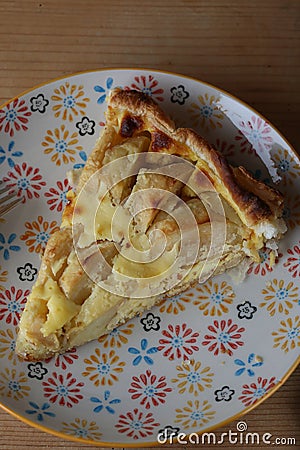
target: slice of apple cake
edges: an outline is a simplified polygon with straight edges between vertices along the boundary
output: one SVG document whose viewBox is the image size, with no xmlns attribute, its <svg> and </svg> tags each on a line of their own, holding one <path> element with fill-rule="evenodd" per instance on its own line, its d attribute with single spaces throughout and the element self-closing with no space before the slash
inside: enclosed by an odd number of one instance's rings
<svg viewBox="0 0 300 450">
<path fill-rule="evenodd" d="M 106 125 L 81 173 L 73 174 L 74 189 L 68 193 L 68 203 L 64 210 L 60 229 L 49 238 L 38 276 L 29 296 L 20 321 L 16 349 L 17 353 L 28 360 L 44 359 L 97 338 L 168 297 L 178 294 L 213 275 L 241 265 L 246 261 L 259 260 L 259 250 L 266 246 L 274 247 L 274 243 L 281 238 L 286 229 L 282 216 L 283 198 L 279 192 L 255 179 L 242 167 L 231 167 L 221 155 L 192 129 L 178 128 L 150 97 L 139 92 L 116 89 L 110 92 L 106 114 Z"/>
</svg>

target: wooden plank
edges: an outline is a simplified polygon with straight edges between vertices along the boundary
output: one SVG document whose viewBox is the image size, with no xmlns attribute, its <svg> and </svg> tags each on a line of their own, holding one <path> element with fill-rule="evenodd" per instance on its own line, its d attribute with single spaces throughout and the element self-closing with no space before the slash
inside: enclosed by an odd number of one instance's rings
<svg viewBox="0 0 300 450">
<path fill-rule="evenodd" d="M 170 71 L 194 77 L 213 84 L 237 96 L 258 110 L 274 124 L 299 151 L 300 85 L 300 0 L 212 0 L 208 1 L 190 0 L 154 0 L 150 1 L 122 0 L 0 0 L 0 104 L 34 85 L 71 73 L 108 67 L 142 67 Z M 269 431 L 274 437 L 295 437 L 300 442 L 299 430 L 300 404 L 299 397 L 300 369 L 297 369 L 287 382 L 270 398 L 242 419 L 247 422 L 249 430 L 262 434 Z M 30 427 L 0 410 L 0 449 L 89 449 L 93 447 L 64 440 Z M 230 429 L 235 430 L 237 420 L 215 431 L 219 436 Z M 222 448 L 232 448 L 232 444 L 225 442 Z M 234 448 L 246 449 L 245 445 L 235 444 Z M 297 447 L 284 445 L 285 449 Z M 203 449 L 209 446 L 199 445 Z"/>
</svg>

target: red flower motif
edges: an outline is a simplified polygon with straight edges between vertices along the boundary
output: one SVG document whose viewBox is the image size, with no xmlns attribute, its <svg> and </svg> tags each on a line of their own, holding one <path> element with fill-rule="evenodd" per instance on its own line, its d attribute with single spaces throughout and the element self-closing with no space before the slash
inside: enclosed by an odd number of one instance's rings
<svg viewBox="0 0 300 450">
<path fill-rule="evenodd" d="M 130 85 L 131 86 L 127 86 L 123 89 L 127 90 L 131 90 L 132 89 L 140 91 L 154 98 L 159 101 L 163 101 L 163 98 L 161 94 L 165 91 L 161 88 L 157 88 L 158 84 L 158 81 L 154 79 L 155 78 L 151 75 L 147 76 L 138 76 L 134 77 L 135 82 Z"/>
<path fill-rule="evenodd" d="M 194 351 L 198 351 L 199 347 L 195 344 L 200 333 L 195 332 L 190 328 L 188 328 L 186 322 L 185 324 L 172 326 L 174 325 L 169 324 L 167 330 L 163 330 L 162 333 L 165 338 L 159 339 L 159 344 L 162 344 L 158 348 L 159 351 L 164 350 L 163 355 L 170 360 L 178 359 L 183 357 L 184 361 L 189 358 L 187 357 L 192 355 Z"/>
<path fill-rule="evenodd" d="M 216 140 L 216 148 L 223 156 L 228 157 L 233 156 L 235 152 L 235 148 L 234 144 L 231 143 L 226 141 L 221 141 L 218 137 Z"/>
<path fill-rule="evenodd" d="M 129 437 L 135 439 L 144 438 L 153 434 L 153 429 L 161 424 L 156 423 L 152 413 L 144 413 L 135 408 L 135 409 L 119 416 L 119 421 L 115 426 L 118 430 L 119 433 L 125 433 Z"/>
<path fill-rule="evenodd" d="M 19 197 L 23 196 L 23 203 L 28 199 L 32 199 L 33 197 L 37 198 L 41 197 L 38 191 L 40 191 L 42 187 L 47 184 L 42 180 L 42 176 L 39 172 L 39 168 L 34 168 L 30 166 L 25 162 L 23 162 L 22 165 L 15 165 L 11 171 L 7 175 L 7 176 L 2 180 L 6 182 L 8 187 L 11 188 L 9 192 L 11 193 L 17 190 L 17 196 Z"/>
<path fill-rule="evenodd" d="M 238 130 L 238 134 L 235 136 L 235 140 L 239 142 L 240 144 L 240 152 L 243 153 L 247 152 L 245 153 L 251 154 L 255 156 L 258 156 L 256 152 L 256 151 L 248 140 L 245 136 L 241 130 Z"/>
<path fill-rule="evenodd" d="M 284 267 L 288 268 L 288 271 L 292 274 L 293 278 L 299 277 L 300 275 L 300 250 L 299 245 L 296 245 L 292 248 L 287 250 L 287 254 L 291 255 L 283 265 Z"/>
<path fill-rule="evenodd" d="M 4 130 L 5 133 L 9 133 L 10 136 L 13 137 L 15 131 L 20 131 L 21 129 L 25 132 L 28 128 L 27 124 L 29 119 L 27 118 L 32 115 L 30 111 L 25 104 L 25 100 L 15 99 L 13 102 L 7 105 L 2 109 L 0 109 L 0 131 Z"/>
<path fill-rule="evenodd" d="M 49 380 L 43 382 L 42 384 L 44 388 L 44 396 L 49 399 L 52 404 L 58 401 L 58 404 L 62 406 L 73 407 L 74 405 L 79 403 L 79 401 L 83 399 L 83 395 L 79 393 L 81 388 L 84 386 L 84 382 L 77 382 L 76 378 L 73 377 L 72 373 L 68 373 L 64 376 L 63 374 L 58 374 L 54 371 L 52 375 L 47 379 Z"/>
<path fill-rule="evenodd" d="M 259 250 L 259 254 L 261 262 L 259 263 L 251 263 L 251 264 L 247 272 L 247 274 L 251 274 L 252 273 L 256 275 L 259 275 L 264 276 L 268 273 L 272 272 L 280 257 L 281 258 L 283 253 L 279 253 L 277 257 L 276 257 L 273 265 L 270 264 L 270 257 L 271 251 L 270 249 L 266 249 L 264 250 Z"/>
<path fill-rule="evenodd" d="M 255 403 L 262 397 L 271 389 L 276 385 L 275 378 L 274 376 L 269 379 L 258 377 L 257 382 L 254 382 L 249 385 L 247 384 L 243 385 L 242 395 L 238 399 L 242 401 L 245 406 L 249 406 Z"/>
<path fill-rule="evenodd" d="M 245 121 L 241 121 L 239 125 L 240 129 L 234 139 L 240 143 L 240 151 L 249 153 L 257 156 L 257 153 L 262 154 L 265 149 L 269 149 L 271 147 L 273 140 L 270 135 L 271 131 L 271 128 L 268 123 L 264 121 L 259 117 L 252 115 L 251 120 Z"/>
<path fill-rule="evenodd" d="M 168 392 L 172 392 L 172 388 L 167 388 L 166 378 L 165 376 L 157 377 L 156 375 L 152 374 L 150 370 L 147 370 L 145 374 L 141 374 L 139 377 L 135 376 L 132 377 L 132 381 L 131 385 L 132 387 L 127 391 L 132 394 L 131 398 L 135 400 L 141 397 L 141 405 L 146 407 L 147 410 L 152 406 L 159 406 L 160 403 L 165 403 L 165 398 Z"/>
<path fill-rule="evenodd" d="M 66 353 L 56 356 L 55 361 L 55 367 L 61 367 L 62 370 L 66 370 L 67 368 L 67 364 L 73 364 L 74 360 L 78 360 L 78 356 L 76 348 L 74 348 L 69 350 Z M 53 357 L 46 359 L 46 363 L 48 363 L 52 358 Z"/>
<path fill-rule="evenodd" d="M 16 326 L 20 319 L 21 314 L 23 310 L 28 296 L 30 292 L 29 290 L 16 289 L 13 285 L 10 290 L 6 289 L 4 292 L 0 292 L 0 320 L 6 319 L 5 320 L 7 324 L 13 323 L 12 325 Z"/>
<path fill-rule="evenodd" d="M 66 194 L 71 188 L 67 179 L 65 179 L 61 182 L 62 181 L 57 181 L 56 186 L 57 184 L 57 188 L 55 188 L 51 187 L 48 192 L 45 193 L 45 197 L 49 198 L 49 200 L 47 200 L 47 204 L 50 206 L 50 210 L 54 210 L 55 209 L 59 212 L 61 212 L 64 206 L 66 205 L 67 201 Z"/>
<path fill-rule="evenodd" d="M 208 346 L 208 350 L 212 352 L 216 356 L 220 353 L 227 353 L 230 357 L 234 353 L 231 351 L 236 349 L 240 346 L 244 346 L 244 342 L 240 340 L 241 336 L 241 333 L 245 331 L 245 328 L 241 327 L 239 329 L 238 325 L 233 323 L 231 319 L 218 321 L 216 319 L 210 327 L 209 325 L 208 330 L 214 334 L 204 336 L 204 340 L 201 345 Z"/>
</svg>

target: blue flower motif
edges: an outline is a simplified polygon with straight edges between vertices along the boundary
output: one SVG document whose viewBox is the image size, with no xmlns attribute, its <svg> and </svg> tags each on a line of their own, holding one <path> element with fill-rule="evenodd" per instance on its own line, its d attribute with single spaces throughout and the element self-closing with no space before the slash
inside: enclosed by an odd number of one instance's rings
<svg viewBox="0 0 300 450">
<path fill-rule="evenodd" d="M 142 339 L 141 342 L 141 350 L 137 348 L 133 347 L 128 348 L 128 352 L 134 355 L 138 355 L 134 358 L 133 363 L 133 365 L 136 366 L 143 360 L 149 365 L 153 365 L 154 363 L 153 359 L 149 356 L 159 351 L 157 347 L 151 347 L 147 349 L 148 345 L 148 343 L 147 339 Z"/>
<path fill-rule="evenodd" d="M 236 377 L 241 375 L 246 371 L 249 376 L 252 377 L 255 375 L 253 368 L 262 366 L 263 362 L 261 358 L 256 356 L 253 352 L 248 356 L 247 363 L 239 359 L 234 359 L 234 363 L 240 367 L 235 373 Z"/>
<path fill-rule="evenodd" d="M 79 154 L 80 158 L 82 159 L 83 163 L 77 163 L 72 167 L 75 169 L 80 169 L 84 167 L 87 160 L 87 155 L 85 151 L 80 151 Z"/>
<path fill-rule="evenodd" d="M 29 404 L 33 409 L 29 409 L 25 411 L 27 414 L 32 415 L 37 414 L 37 419 L 40 423 L 41 422 L 44 420 L 44 416 L 53 417 L 55 417 L 56 414 L 47 410 L 50 408 L 50 404 L 48 403 L 42 403 L 44 404 L 40 407 L 37 403 L 33 402 L 30 401 Z"/>
<path fill-rule="evenodd" d="M 113 84 L 113 78 L 109 77 L 106 81 L 106 88 L 102 87 L 103 86 L 96 85 L 94 88 L 95 91 L 101 93 L 100 97 L 97 99 L 97 103 L 100 104 L 104 103 L 105 99 L 106 99 L 107 91 L 110 90 Z"/>
<path fill-rule="evenodd" d="M 102 400 L 96 397 L 91 397 L 90 400 L 95 403 L 96 403 L 100 404 L 92 410 L 96 413 L 97 413 L 101 412 L 104 408 L 108 413 L 112 414 L 115 414 L 115 410 L 111 407 L 111 405 L 118 404 L 122 401 L 121 400 L 116 398 L 109 401 L 110 395 L 110 391 L 106 390 L 104 393 L 104 399 Z"/>
<path fill-rule="evenodd" d="M 7 241 L 2 233 L 0 233 L 0 251 L 4 250 L 3 255 L 5 260 L 8 260 L 10 257 L 10 251 L 20 251 L 21 249 L 21 247 L 17 245 L 12 245 L 13 242 L 16 238 L 16 234 L 14 233 L 10 234 Z"/>
<path fill-rule="evenodd" d="M 10 141 L 8 145 L 7 153 L 5 150 L 1 145 L 0 148 L 0 164 L 4 163 L 4 162 L 7 158 L 7 162 L 9 166 L 11 168 L 15 166 L 15 163 L 13 159 L 14 158 L 23 156 L 23 152 L 19 151 L 13 151 L 15 145 L 15 141 Z"/>
</svg>

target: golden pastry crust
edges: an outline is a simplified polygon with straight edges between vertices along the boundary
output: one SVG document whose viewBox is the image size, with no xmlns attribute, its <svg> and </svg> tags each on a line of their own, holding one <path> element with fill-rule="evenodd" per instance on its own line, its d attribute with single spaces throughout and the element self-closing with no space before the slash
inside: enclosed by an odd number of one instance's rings
<svg viewBox="0 0 300 450">
<path fill-rule="evenodd" d="M 254 178 L 242 167 L 231 167 L 219 153 L 192 129 L 176 128 L 174 123 L 149 96 L 137 91 L 115 89 L 109 94 L 106 116 L 106 125 L 79 177 L 78 185 L 68 193 L 68 203 L 63 212 L 61 229 L 49 239 L 36 283 L 33 288 L 22 316 L 16 346 L 16 352 L 26 360 L 44 359 L 99 337 L 124 322 L 161 302 L 162 298 L 181 293 L 198 282 L 199 274 L 217 274 L 238 265 L 248 257 L 258 259 L 258 252 L 267 242 L 280 239 L 286 228 L 282 218 L 283 198 L 280 193 Z M 153 278 L 177 257 L 181 243 L 181 230 L 174 218 L 158 208 L 166 202 L 165 197 L 157 198 L 150 188 L 158 188 L 169 195 L 178 196 L 181 202 L 174 201 L 171 210 L 183 218 L 189 210 L 193 219 L 202 244 L 197 250 L 192 264 L 188 251 L 182 256 L 176 272 L 169 275 L 172 282 L 174 278 L 177 282 L 158 295 Z M 146 252 L 150 234 L 158 232 L 155 243 L 160 244 L 161 232 L 165 238 L 166 252 L 152 263 L 127 262 L 133 248 L 123 233 L 123 221 L 129 217 L 135 218 L 131 231 L 138 248 Z M 124 179 L 122 171 L 112 174 L 120 181 L 112 187 L 99 207 L 98 193 L 102 184 L 109 183 L 110 175 L 103 173 L 90 185 L 82 202 L 80 196 L 97 172 L 111 162 L 116 161 L 124 155 L 129 167 L 138 171 Z M 206 206 L 196 194 L 199 188 L 205 193 L 216 191 L 221 199 L 225 214 L 225 223 L 217 222 L 217 237 L 213 244 L 215 254 L 211 255 L 209 243 L 214 239 L 211 218 Z M 131 290 L 124 292 L 121 275 L 136 276 L 139 272 L 144 277 L 147 294 L 139 298 L 129 294 L 135 292 L 136 286 L 133 280 Z M 149 155 L 151 151 L 160 158 L 159 172 L 149 170 L 146 166 L 136 167 L 135 156 L 140 153 Z M 191 163 L 192 171 L 187 173 L 189 183 L 187 188 L 177 177 L 182 167 L 180 162 L 170 163 L 166 155 L 175 155 Z M 148 208 L 134 216 L 138 202 L 132 197 L 148 189 Z M 109 231 L 110 219 L 120 206 L 122 213 L 117 224 L 118 231 L 116 239 Z M 100 282 L 111 280 L 119 289 L 115 293 L 105 290 Z M 225 242 L 217 239 L 224 232 L 223 225 L 227 229 Z M 90 213 L 97 205 L 98 210 L 94 218 Z M 158 284 L 169 285 L 158 277 Z M 185 266 L 191 268 L 187 274 L 184 270 Z M 184 231 L 189 235 L 189 224 Z M 99 253 L 105 258 L 99 261 Z M 124 253 L 118 251 L 119 246 Z"/>
<path fill-rule="evenodd" d="M 176 151 L 177 155 L 194 160 L 200 159 L 202 163 L 199 168 L 204 172 L 207 167 L 206 175 L 219 192 L 221 191 L 228 200 L 240 209 L 243 222 L 248 225 L 253 225 L 264 219 L 275 219 L 282 216 L 283 206 L 283 196 L 276 190 L 255 179 L 242 167 L 233 169 L 222 155 L 192 129 L 184 128 L 176 128 L 175 124 L 169 118 L 149 96 L 133 90 L 125 91 L 117 88 L 112 90 L 109 98 L 108 121 L 113 123 L 117 120 L 121 122 L 119 134 L 123 137 L 130 137 L 142 131 L 149 131 L 151 135 L 151 145 L 150 150 L 160 152 Z M 178 147 L 178 143 L 183 144 L 183 148 Z"/>
</svg>

